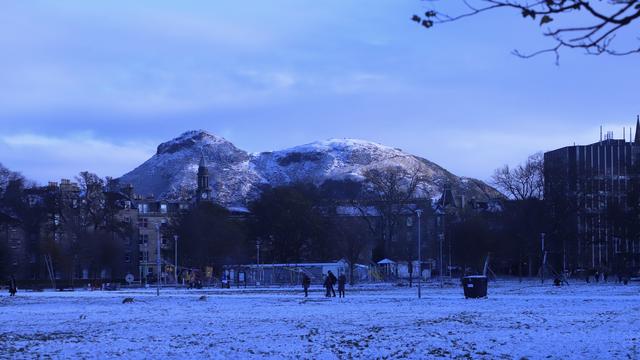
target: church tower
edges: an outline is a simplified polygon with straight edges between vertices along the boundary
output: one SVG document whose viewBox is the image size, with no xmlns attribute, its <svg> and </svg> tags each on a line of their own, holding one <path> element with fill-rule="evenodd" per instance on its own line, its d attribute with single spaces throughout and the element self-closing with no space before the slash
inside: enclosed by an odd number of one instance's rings
<svg viewBox="0 0 640 360">
<path fill-rule="evenodd" d="M 205 160 L 204 153 L 203 153 L 200 160 L 197 176 L 197 181 L 198 185 L 196 195 L 197 195 L 196 202 L 211 201 L 211 195 L 212 191 L 209 185 L 209 172 Z"/>
</svg>

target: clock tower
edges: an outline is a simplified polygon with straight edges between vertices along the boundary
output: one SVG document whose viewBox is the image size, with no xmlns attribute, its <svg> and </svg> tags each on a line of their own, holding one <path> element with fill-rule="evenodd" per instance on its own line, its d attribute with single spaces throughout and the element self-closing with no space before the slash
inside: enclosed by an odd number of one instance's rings
<svg viewBox="0 0 640 360">
<path fill-rule="evenodd" d="M 205 161 L 204 152 L 201 157 L 197 174 L 197 179 L 198 185 L 196 193 L 196 202 L 211 201 L 212 190 L 209 185 L 209 172 Z"/>
</svg>

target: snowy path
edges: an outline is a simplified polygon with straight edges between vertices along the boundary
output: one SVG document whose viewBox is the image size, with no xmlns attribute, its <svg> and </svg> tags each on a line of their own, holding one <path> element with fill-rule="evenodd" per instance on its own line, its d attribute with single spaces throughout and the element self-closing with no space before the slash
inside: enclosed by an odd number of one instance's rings
<svg viewBox="0 0 640 360">
<path fill-rule="evenodd" d="M 0 358 L 139 358 L 297 358 L 322 359 L 345 358 L 379 358 L 594 359 L 598 358 L 640 359 L 640 286 L 577 284 L 564 288 L 542 287 L 534 283 L 501 282 L 490 284 L 489 300 L 464 300 L 459 287 L 441 289 L 427 285 L 422 300 L 415 299 L 415 289 L 374 286 L 350 290 L 347 300 L 325 300 L 318 288 L 307 301 L 303 300 L 298 289 L 180 291 L 166 289 L 158 299 L 152 291 L 45 293 L 21 293 L 13 300 L 3 293 L 0 299 Z M 121 304 L 124 297 L 135 297 L 136 303 Z"/>
</svg>

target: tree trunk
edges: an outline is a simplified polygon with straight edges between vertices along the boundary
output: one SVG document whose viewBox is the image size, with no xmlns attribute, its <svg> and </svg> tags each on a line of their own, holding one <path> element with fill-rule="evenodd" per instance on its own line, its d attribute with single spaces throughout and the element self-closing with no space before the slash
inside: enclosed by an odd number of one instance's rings
<svg viewBox="0 0 640 360">
<path fill-rule="evenodd" d="M 350 262 L 349 265 L 350 270 L 349 279 L 349 283 L 352 287 L 355 283 L 354 278 L 354 274 L 355 264 L 354 262 Z"/>
</svg>

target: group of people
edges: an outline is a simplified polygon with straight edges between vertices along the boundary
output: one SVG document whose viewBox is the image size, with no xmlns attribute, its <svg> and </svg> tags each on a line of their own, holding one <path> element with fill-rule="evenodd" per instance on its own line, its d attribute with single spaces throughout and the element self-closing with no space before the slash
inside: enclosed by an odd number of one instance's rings
<svg viewBox="0 0 640 360">
<path fill-rule="evenodd" d="M 336 293 L 334 287 L 337 283 L 338 287 L 338 293 L 340 298 L 344 298 L 345 296 L 346 276 L 343 274 L 337 277 L 331 272 L 333 271 L 328 271 L 324 281 L 323 285 L 325 289 L 325 297 L 336 297 Z M 303 274 L 302 283 L 304 291 L 305 297 L 308 297 L 308 291 L 311 284 L 311 279 L 307 274 Z"/>
<path fill-rule="evenodd" d="M 587 283 L 591 283 L 591 277 L 597 283 L 602 282 L 607 283 L 609 278 L 609 274 L 606 270 L 600 269 L 592 269 L 585 272 L 585 279 Z M 631 277 L 631 271 L 621 271 L 614 274 L 617 283 L 622 283 L 627 286 Z"/>
</svg>

